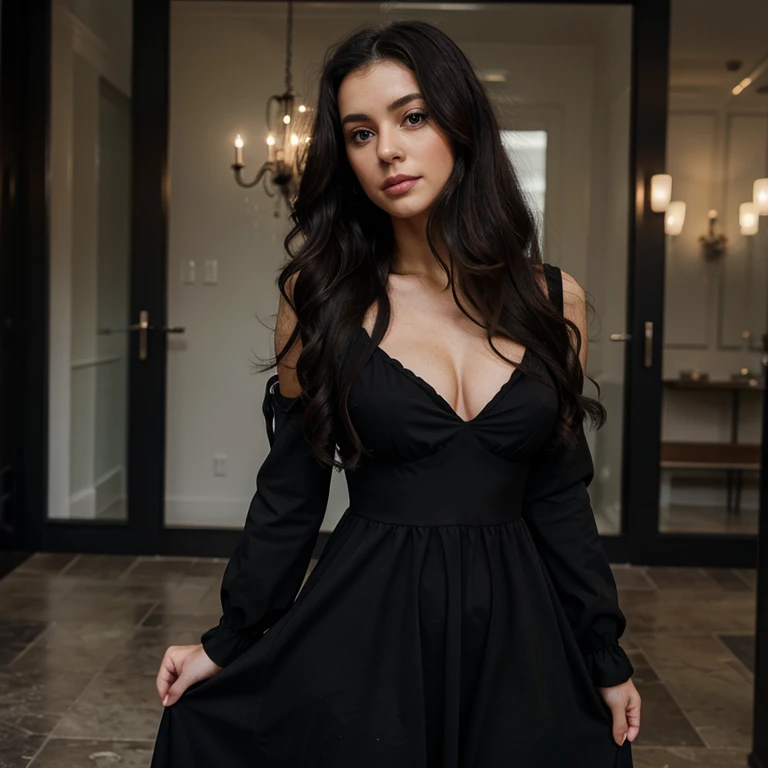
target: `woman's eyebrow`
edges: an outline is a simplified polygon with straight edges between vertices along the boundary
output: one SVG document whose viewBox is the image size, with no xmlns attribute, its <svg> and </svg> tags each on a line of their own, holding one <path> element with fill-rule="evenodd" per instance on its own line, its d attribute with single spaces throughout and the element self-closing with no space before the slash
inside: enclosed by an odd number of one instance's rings
<svg viewBox="0 0 768 768">
<path fill-rule="evenodd" d="M 417 99 L 423 99 L 423 94 L 416 92 L 408 94 L 397 99 L 386 108 L 389 113 L 400 108 L 410 102 Z M 366 113 L 353 113 L 345 116 L 341 121 L 341 125 L 342 127 L 350 122 L 355 122 L 369 120 L 370 118 Z"/>
</svg>

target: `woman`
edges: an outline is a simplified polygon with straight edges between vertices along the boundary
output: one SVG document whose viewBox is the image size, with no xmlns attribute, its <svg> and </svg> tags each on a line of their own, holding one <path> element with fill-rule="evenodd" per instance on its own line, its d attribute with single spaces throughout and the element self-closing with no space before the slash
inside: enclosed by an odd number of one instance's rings
<svg viewBox="0 0 768 768">
<path fill-rule="evenodd" d="M 257 473 L 257 487 L 237 549 L 226 567 L 221 590 L 223 617 L 196 645 L 168 648 L 156 682 L 165 706 L 155 747 L 152 768 L 289 766 L 594 768 L 631 767 L 631 744 L 639 732 L 640 698 L 631 679 L 634 669 L 618 642 L 625 627 L 614 580 L 600 543 L 586 488 L 594 469 L 581 422 L 586 414 L 601 426 L 606 416 L 602 404 L 581 394 L 587 353 L 585 297 L 576 280 L 540 259 L 534 223 L 505 154 L 490 102 L 466 58 L 451 40 L 428 22 L 398 22 L 357 32 L 333 48 L 323 68 L 315 124 L 286 247 L 293 257 L 278 278 L 281 297 L 275 338 L 277 373 L 270 377 L 263 401 L 271 450 Z M 345 470 L 350 503 L 297 598 L 324 514 L 333 466 Z M 289 247 L 299 233 L 303 239 L 295 254 Z"/>
</svg>

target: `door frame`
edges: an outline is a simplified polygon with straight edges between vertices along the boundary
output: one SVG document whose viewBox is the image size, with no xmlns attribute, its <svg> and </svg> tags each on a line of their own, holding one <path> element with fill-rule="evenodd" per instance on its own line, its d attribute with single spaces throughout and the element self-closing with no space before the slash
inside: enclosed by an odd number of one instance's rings
<svg viewBox="0 0 768 768">
<path fill-rule="evenodd" d="M 661 434 L 664 255 L 663 216 L 651 212 L 648 192 L 651 175 L 665 171 L 666 143 L 670 0 L 604 0 L 601 4 L 633 7 L 629 238 L 626 329 L 632 336 L 625 357 L 625 406 L 623 424 L 622 532 L 600 538 L 611 562 L 754 567 L 758 558 L 756 535 L 658 534 Z M 28 139 L 30 203 L 25 225 L 30 263 L 29 292 L 35 314 L 25 378 L 34 407 L 24 417 L 31 426 L 24 484 L 27 491 L 24 507 L 32 523 L 25 544 L 34 550 L 229 556 L 241 532 L 209 528 L 166 529 L 163 522 L 166 386 L 165 334 L 149 334 L 150 356 L 142 365 L 136 364 L 138 338 L 132 333 L 129 397 L 129 503 L 133 511 L 127 521 L 50 521 L 46 515 L 47 457 L 47 262 L 48 234 L 46 190 L 51 0 L 31 0 L 36 36 L 28 35 L 38 79 L 30 108 L 38 123 Z M 134 322 L 142 310 L 148 310 L 152 324 L 167 325 L 167 253 L 169 202 L 169 159 L 170 0 L 134 0 L 132 85 L 133 101 L 132 257 L 130 308 Z M 646 320 L 654 323 L 653 366 L 644 368 L 642 342 Z M 329 535 L 321 534 L 318 552 Z"/>
</svg>

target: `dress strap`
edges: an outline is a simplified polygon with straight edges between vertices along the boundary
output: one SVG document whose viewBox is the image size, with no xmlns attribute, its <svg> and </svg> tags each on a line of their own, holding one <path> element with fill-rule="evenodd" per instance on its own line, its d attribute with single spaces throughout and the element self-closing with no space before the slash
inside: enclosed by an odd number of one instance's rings
<svg viewBox="0 0 768 768">
<path fill-rule="evenodd" d="M 547 263 L 542 264 L 545 274 L 549 297 L 561 314 L 564 312 L 563 293 L 562 273 L 560 268 L 554 265 Z"/>
</svg>

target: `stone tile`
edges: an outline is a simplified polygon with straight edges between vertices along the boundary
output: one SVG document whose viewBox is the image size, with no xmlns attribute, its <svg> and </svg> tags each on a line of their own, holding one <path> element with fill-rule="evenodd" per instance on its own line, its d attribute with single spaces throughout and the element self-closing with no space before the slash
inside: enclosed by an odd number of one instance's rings
<svg viewBox="0 0 768 768">
<path fill-rule="evenodd" d="M 753 590 L 756 589 L 757 583 L 757 573 L 756 569 L 734 569 L 734 572 L 748 584 Z"/>
<path fill-rule="evenodd" d="M 66 595 L 80 580 L 76 577 L 70 577 L 53 573 L 21 573 L 13 572 L 0 581 L 0 602 L 4 605 L 6 601 L 11 601 L 15 598 L 50 597 Z"/>
<path fill-rule="evenodd" d="M 206 607 L 210 611 L 214 611 L 218 610 L 221 611 L 221 582 L 213 584 L 201 602 L 201 605 Z"/>
<path fill-rule="evenodd" d="M 2 606 L 5 614 L 19 620 L 55 622 L 70 622 L 97 623 L 114 626 L 136 626 L 157 601 L 115 601 L 106 596 L 86 600 L 66 595 L 59 597 L 48 595 L 42 597 L 36 596 L 26 597 L 20 596 L 3 599 Z"/>
<path fill-rule="evenodd" d="M 0 668 L 9 664 L 31 643 L 47 629 L 48 624 L 44 622 L 18 622 L 10 620 L 0 620 Z M 0 602 L 0 611 L 2 604 Z"/>
<path fill-rule="evenodd" d="M 747 668 L 742 662 L 734 658 L 725 663 L 740 677 L 744 679 L 752 689 L 754 686 L 754 673 Z"/>
<path fill-rule="evenodd" d="M 221 615 L 221 611 L 209 611 L 189 614 L 175 613 L 168 613 L 160 608 L 150 614 L 142 624 L 141 628 L 164 628 L 169 631 L 181 632 L 196 631 L 200 634 L 207 629 L 218 624 Z"/>
<path fill-rule="evenodd" d="M 97 581 L 90 579 L 78 579 L 76 584 L 67 592 L 67 597 L 74 599 L 90 600 L 92 598 L 109 598 L 113 600 L 154 602 L 161 600 L 173 587 L 163 583 L 156 584 L 146 583 L 128 583 L 116 580 Z"/>
<path fill-rule="evenodd" d="M 741 662 L 753 675 L 755 671 L 756 635 L 740 635 L 718 634 L 717 637 Z"/>
<path fill-rule="evenodd" d="M 10 668 L 16 671 L 33 671 L 38 669 L 50 673 L 71 672 L 96 674 L 120 650 L 133 633 L 131 628 L 98 623 L 61 622 L 52 625 L 31 647 L 15 659 Z"/>
<path fill-rule="evenodd" d="M 133 566 L 120 577 L 122 579 L 132 583 L 149 581 L 155 583 L 162 581 L 173 585 L 178 584 L 182 577 L 191 571 L 194 560 L 190 558 L 152 557 L 139 557 Z"/>
<path fill-rule="evenodd" d="M 634 768 L 746 768 L 748 752 L 736 749 L 714 749 L 687 747 L 670 747 L 666 748 L 648 747 L 633 744 L 632 748 Z"/>
<path fill-rule="evenodd" d="M 33 768 L 84 768 L 88 766 L 94 768 L 110 768 L 118 763 L 123 768 L 145 768 L 149 765 L 154 747 L 154 741 L 124 741 L 51 738 L 45 745 L 33 763 Z"/>
<path fill-rule="evenodd" d="M 625 650 L 635 670 L 635 673 L 632 678 L 637 686 L 638 681 L 649 682 L 656 682 L 660 679 L 649 663 L 644 653 L 639 648 L 628 648 L 623 641 L 622 646 Z"/>
<path fill-rule="evenodd" d="M 157 692 L 155 675 L 139 675 L 131 668 L 118 671 L 99 673 L 55 728 L 52 735 L 57 737 L 107 739 L 119 733 L 121 739 L 138 740 L 151 740 L 155 738 L 163 709 Z"/>
<path fill-rule="evenodd" d="M 0 768 L 26 768 L 33 757 L 47 737 L 43 734 L 33 734 L 0 720 Z"/>
<path fill-rule="evenodd" d="M 658 591 L 628 591 L 622 594 L 620 605 L 627 618 L 628 626 L 633 634 L 661 632 L 667 633 L 716 632 L 726 632 L 744 634 L 755 633 L 755 592 L 726 592 L 718 587 L 716 591 L 704 591 L 694 592 L 690 590 Z"/>
<path fill-rule="evenodd" d="M 661 590 L 688 590 L 721 591 L 722 587 L 712 578 L 700 568 L 676 567 L 653 567 L 647 570 L 647 577 Z"/>
<path fill-rule="evenodd" d="M 720 587 L 728 591 L 748 591 L 752 588 L 732 569 L 726 568 L 705 568 L 701 570 L 721 586 Z"/>
<path fill-rule="evenodd" d="M 7 668 L 0 670 L 0 722 L 31 734 L 50 734 L 64 715 L 86 688 L 93 678 L 93 674 L 39 669 L 24 671 Z"/>
<path fill-rule="evenodd" d="M 731 655 L 714 636 L 705 634 L 693 635 L 655 634 L 636 638 L 659 677 L 707 746 L 721 748 L 749 749 L 751 744 L 753 690 L 748 681 L 733 668 Z"/>
<path fill-rule="evenodd" d="M 119 672 L 124 669 L 131 669 L 136 675 L 157 675 L 163 657 L 168 647 L 172 645 L 190 645 L 199 643 L 201 634 L 210 627 L 203 626 L 194 628 L 182 629 L 175 627 L 143 627 L 136 630 L 133 636 L 123 647 L 107 664 L 104 668 L 104 673 Z M 218 620 L 210 623 L 214 627 Z"/>
<path fill-rule="evenodd" d="M 663 682 L 646 682 L 642 680 L 634 680 L 642 700 L 640 733 L 637 742 L 649 746 L 690 746 L 703 747 L 705 744 Z"/>
<path fill-rule="evenodd" d="M 158 606 L 155 610 L 161 610 L 166 614 L 193 614 L 208 613 L 212 610 L 202 602 L 214 586 L 212 578 L 206 577 L 201 580 L 184 579 L 176 588 L 167 590 L 159 602 Z"/>
<path fill-rule="evenodd" d="M 631 590 L 654 590 L 658 587 L 649 579 L 645 568 L 639 567 L 619 567 L 613 566 L 612 570 L 619 592 Z"/>
<path fill-rule="evenodd" d="M 620 639 L 620 643 L 624 650 L 628 651 L 632 649 L 636 649 L 637 645 L 634 640 L 631 631 L 627 628 L 622 635 Z"/>
<path fill-rule="evenodd" d="M 197 644 L 203 632 L 218 623 L 221 614 L 220 589 L 227 558 L 178 558 L 59 554 L 34 556 L 0 582 L 0 768 L 26 766 L 35 754 L 31 768 L 68 768 L 122 764 L 130 768 L 148 766 L 162 712 L 154 681 L 163 656 L 169 645 Z M 636 768 L 744 768 L 751 740 L 756 570 L 752 569 L 668 568 L 616 565 L 613 569 L 628 627 L 621 641 L 635 668 L 634 680 L 643 698 L 641 733 L 632 751 Z M 311 561 L 302 587 L 317 561 Z"/>
<path fill-rule="evenodd" d="M 59 573 L 81 556 L 75 553 L 36 553 L 29 558 L 15 569 L 13 573 L 19 574 L 42 573 Z"/>
<path fill-rule="evenodd" d="M 225 570 L 228 560 L 223 558 L 212 558 L 208 559 L 202 559 L 194 561 L 189 573 L 194 576 L 208 576 L 220 580 Z"/>
<path fill-rule="evenodd" d="M 117 578 L 126 573 L 137 560 L 135 555 L 82 554 L 67 572 L 71 576 L 96 578 L 102 580 Z"/>
</svg>

